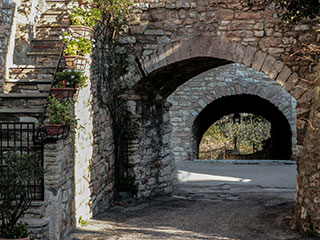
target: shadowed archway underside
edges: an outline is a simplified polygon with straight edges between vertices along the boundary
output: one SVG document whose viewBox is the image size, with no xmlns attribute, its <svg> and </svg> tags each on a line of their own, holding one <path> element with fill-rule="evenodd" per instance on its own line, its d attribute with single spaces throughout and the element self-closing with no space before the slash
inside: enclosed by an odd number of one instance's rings
<svg viewBox="0 0 320 240">
<path fill-rule="evenodd" d="M 133 88 L 139 92 L 142 92 L 148 95 L 158 94 L 165 98 L 175 91 L 179 86 L 187 81 L 192 78 L 208 70 L 224 65 L 232 63 L 231 61 L 216 58 L 206 57 L 199 57 L 195 58 L 189 59 L 174 63 L 156 70 L 147 76 L 146 76 Z"/>
</svg>

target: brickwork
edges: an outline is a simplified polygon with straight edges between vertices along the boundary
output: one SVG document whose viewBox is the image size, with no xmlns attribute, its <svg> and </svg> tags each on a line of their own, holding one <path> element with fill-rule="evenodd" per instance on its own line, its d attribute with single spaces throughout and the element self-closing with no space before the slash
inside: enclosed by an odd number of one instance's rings
<svg viewBox="0 0 320 240">
<path fill-rule="evenodd" d="M 292 154 L 291 159 L 296 159 L 296 115 L 295 111 L 296 103 L 295 99 L 276 82 L 264 74 L 240 64 L 230 64 L 211 70 L 193 78 L 179 87 L 173 94 L 169 96 L 168 100 L 172 105 L 170 109 L 170 118 L 173 128 L 171 141 L 173 153 L 176 161 L 192 160 L 197 157 L 198 144 L 193 133 L 194 122 L 199 113 L 209 104 L 217 99 L 227 96 L 246 94 L 258 96 L 269 101 L 273 104 L 283 113 L 290 125 L 292 132 Z"/>
</svg>

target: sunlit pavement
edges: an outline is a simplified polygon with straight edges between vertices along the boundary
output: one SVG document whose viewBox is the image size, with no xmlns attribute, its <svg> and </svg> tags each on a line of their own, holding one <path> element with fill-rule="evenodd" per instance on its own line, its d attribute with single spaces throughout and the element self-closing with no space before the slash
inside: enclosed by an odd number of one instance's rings
<svg viewBox="0 0 320 240">
<path fill-rule="evenodd" d="M 106 239 L 125 240 L 142 240 L 146 239 L 155 240 L 161 239 L 177 240 L 194 239 L 205 240 L 209 239 L 220 240 L 300 240 L 313 238 L 301 238 L 298 233 L 290 231 L 290 211 L 292 210 L 295 191 L 296 166 L 283 164 L 261 164 L 257 165 L 245 164 L 231 164 L 200 162 L 185 162 L 177 164 L 178 187 L 172 197 L 159 197 L 145 203 L 132 204 L 117 206 L 103 214 L 89 221 L 89 225 L 76 230 L 71 234 L 69 239 L 76 240 L 102 240 Z"/>
<path fill-rule="evenodd" d="M 239 164 L 211 162 L 204 162 L 199 160 L 197 161 L 188 161 L 177 163 L 178 177 L 179 183 L 194 185 L 214 186 L 219 185 L 231 186 L 238 185 L 253 187 L 268 188 L 272 188 L 295 189 L 296 181 L 296 164 L 267 163 L 257 164 Z"/>
</svg>

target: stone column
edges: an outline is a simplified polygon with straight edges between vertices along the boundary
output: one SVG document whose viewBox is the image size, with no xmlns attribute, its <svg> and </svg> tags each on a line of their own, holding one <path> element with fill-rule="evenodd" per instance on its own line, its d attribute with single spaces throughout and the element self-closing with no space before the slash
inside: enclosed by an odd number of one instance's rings
<svg viewBox="0 0 320 240">
<path fill-rule="evenodd" d="M 313 103 L 311 109 L 306 136 L 304 140 L 303 153 L 298 163 L 297 192 L 295 202 L 295 222 L 297 227 L 302 231 L 316 234 L 320 237 L 320 137 L 320 87 L 318 84 L 314 89 Z"/>
<path fill-rule="evenodd" d="M 170 104 L 161 98 L 152 99 L 145 99 L 142 97 L 137 101 L 129 100 L 127 103 L 129 111 L 132 115 L 132 119 L 136 122 L 135 126 L 137 131 L 134 139 L 129 142 L 128 150 L 129 148 L 128 162 L 131 167 L 135 177 L 135 182 L 138 191 L 136 197 L 139 198 L 143 198 L 158 195 L 168 194 L 172 192 L 174 173 L 174 166 L 173 157 L 170 151 L 169 141 L 170 141 L 171 128 L 169 116 L 169 108 Z"/>
<path fill-rule="evenodd" d="M 45 213 L 45 217 L 49 218 L 49 240 L 56 240 L 65 239 L 65 235 L 75 226 L 74 211 L 74 155 L 73 140 L 71 136 L 69 138 L 52 143 L 46 143 L 44 150 L 44 164 L 46 171 L 44 179 L 45 181 L 45 200 L 46 206 Z"/>
</svg>

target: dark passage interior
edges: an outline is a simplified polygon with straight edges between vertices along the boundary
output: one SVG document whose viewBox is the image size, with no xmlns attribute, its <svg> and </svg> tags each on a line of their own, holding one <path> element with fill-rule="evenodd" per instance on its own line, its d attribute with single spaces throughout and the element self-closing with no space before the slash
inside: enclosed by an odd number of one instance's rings
<svg viewBox="0 0 320 240">
<path fill-rule="evenodd" d="M 195 119 L 193 128 L 194 150 L 194 157 L 198 159 L 199 151 L 199 144 L 204 134 L 211 125 L 221 118 L 226 115 L 242 112 L 250 113 L 261 116 L 271 123 L 271 159 L 278 160 L 290 160 L 292 153 L 292 135 L 288 121 L 286 118 L 278 108 L 268 101 L 257 96 L 253 95 L 241 94 L 243 95 L 237 95 L 224 97 L 214 101 L 205 107 Z"/>
</svg>

